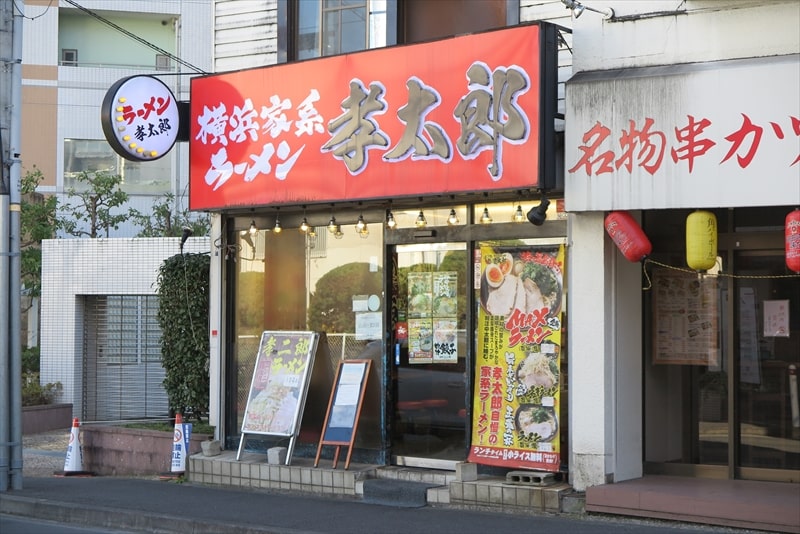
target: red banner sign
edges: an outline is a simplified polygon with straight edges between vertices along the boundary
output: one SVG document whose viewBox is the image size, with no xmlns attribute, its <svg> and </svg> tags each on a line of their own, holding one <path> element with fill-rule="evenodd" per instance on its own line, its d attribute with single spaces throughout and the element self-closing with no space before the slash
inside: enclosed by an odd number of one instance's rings
<svg viewBox="0 0 800 534">
<path fill-rule="evenodd" d="M 414 45 L 381 49 L 193 79 L 191 95 L 190 167 L 190 208 L 200 210 L 240 206 L 273 205 L 538 187 L 539 179 L 540 27 L 530 25 Z"/>
</svg>

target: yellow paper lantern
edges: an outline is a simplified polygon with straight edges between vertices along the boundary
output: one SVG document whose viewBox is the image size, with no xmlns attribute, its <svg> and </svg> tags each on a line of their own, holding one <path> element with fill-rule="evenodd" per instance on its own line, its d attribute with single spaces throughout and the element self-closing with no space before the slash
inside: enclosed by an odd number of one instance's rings
<svg viewBox="0 0 800 534">
<path fill-rule="evenodd" d="M 702 271 L 710 269 L 716 264 L 717 256 L 717 223 L 715 215 L 709 211 L 697 210 L 688 216 L 686 222 L 686 256 L 688 266 L 697 271 Z"/>
</svg>

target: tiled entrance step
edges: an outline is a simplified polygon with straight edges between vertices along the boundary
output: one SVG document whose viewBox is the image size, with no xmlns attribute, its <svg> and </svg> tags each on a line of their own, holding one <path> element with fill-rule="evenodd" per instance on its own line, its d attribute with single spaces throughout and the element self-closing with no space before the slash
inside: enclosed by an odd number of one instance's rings
<svg viewBox="0 0 800 534">
<path fill-rule="evenodd" d="M 456 471 L 445 471 L 394 466 L 387 466 L 376 469 L 374 476 L 380 479 L 412 482 L 432 485 L 427 490 L 427 504 L 450 504 L 467 507 L 493 508 L 499 510 L 520 513 L 538 513 L 542 512 L 555 513 L 582 513 L 584 505 L 582 494 L 577 498 L 569 485 L 555 480 L 554 474 L 529 471 L 516 471 L 517 475 L 522 482 L 509 483 L 506 477 L 492 477 L 478 476 L 475 464 L 458 464 Z M 365 498 L 367 494 L 367 481 L 365 481 L 364 492 Z"/>
<path fill-rule="evenodd" d="M 505 478 L 491 477 L 468 482 L 453 481 L 449 487 L 450 504 L 487 507 L 506 511 L 528 513 L 544 512 L 553 513 L 568 512 L 575 513 L 581 510 L 567 510 L 563 504 L 565 497 L 572 493 L 571 486 L 562 482 L 557 482 L 545 487 L 512 484 L 508 484 Z M 582 509 L 582 501 L 576 504 Z M 576 506 L 572 503 L 570 507 Z"/>
<path fill-rule="evenodd" d="M 446 486 L 452 481 L 456 479 L 456 473 L 453 471 L 429 469 L 412 468 L 397 466 L 383 466 L 376 469 L 375 478 L 425 483 L 434 486 Z"/>
</svg>

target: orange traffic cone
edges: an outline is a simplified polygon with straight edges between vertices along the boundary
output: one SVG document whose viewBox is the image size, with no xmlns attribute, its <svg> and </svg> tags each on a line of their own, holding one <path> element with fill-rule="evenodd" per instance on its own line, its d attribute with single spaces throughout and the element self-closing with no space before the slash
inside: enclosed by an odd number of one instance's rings
<svg viewBox="0 0 800 534">
<path fill-rule="evenodd" d="M 82 449 L 80 441 L 79 419 L 74 417 L 72 425 L 65 458 L 64 470 L 59 472 L 53 473 L 58 476 L 91 476 L 92 473 L 85 471 L 83 467 L 83 458 Z"/>
<path fill-rule="evenodd" d="M 186 468 L 186 462 L 189 449 L 189 444 L 192 425 L 183 423 L 181 414 L 176 414 L 175 418 L 174 435 L 172 453 L 170 457 L 170 472 L 161 474 L 159 478 L 166 479 L 173 479 L 178 478 L 184 475 Z"/>
</svg>

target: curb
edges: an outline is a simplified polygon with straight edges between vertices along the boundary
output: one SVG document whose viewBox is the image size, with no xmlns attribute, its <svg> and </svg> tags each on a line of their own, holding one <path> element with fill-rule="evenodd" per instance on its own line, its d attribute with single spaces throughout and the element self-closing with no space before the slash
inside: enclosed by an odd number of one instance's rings
<svg viewBox="0 0 800 534">
<path fill-rule="evenodd" d="M 70 504 L 16 496 L 3 495 L 0 499 L 0 514 L 47 520 L 66 524 L 134 531 L 169 534 L 219 534 L 233 529 L 238 534 L 320 534 L 315 532 L 277 527 L 250 525 L 239 523 L 234 524 L 207 520 L 199 521 L 172 515 L 140 512 L 124 509 Z"/>
</svg>

